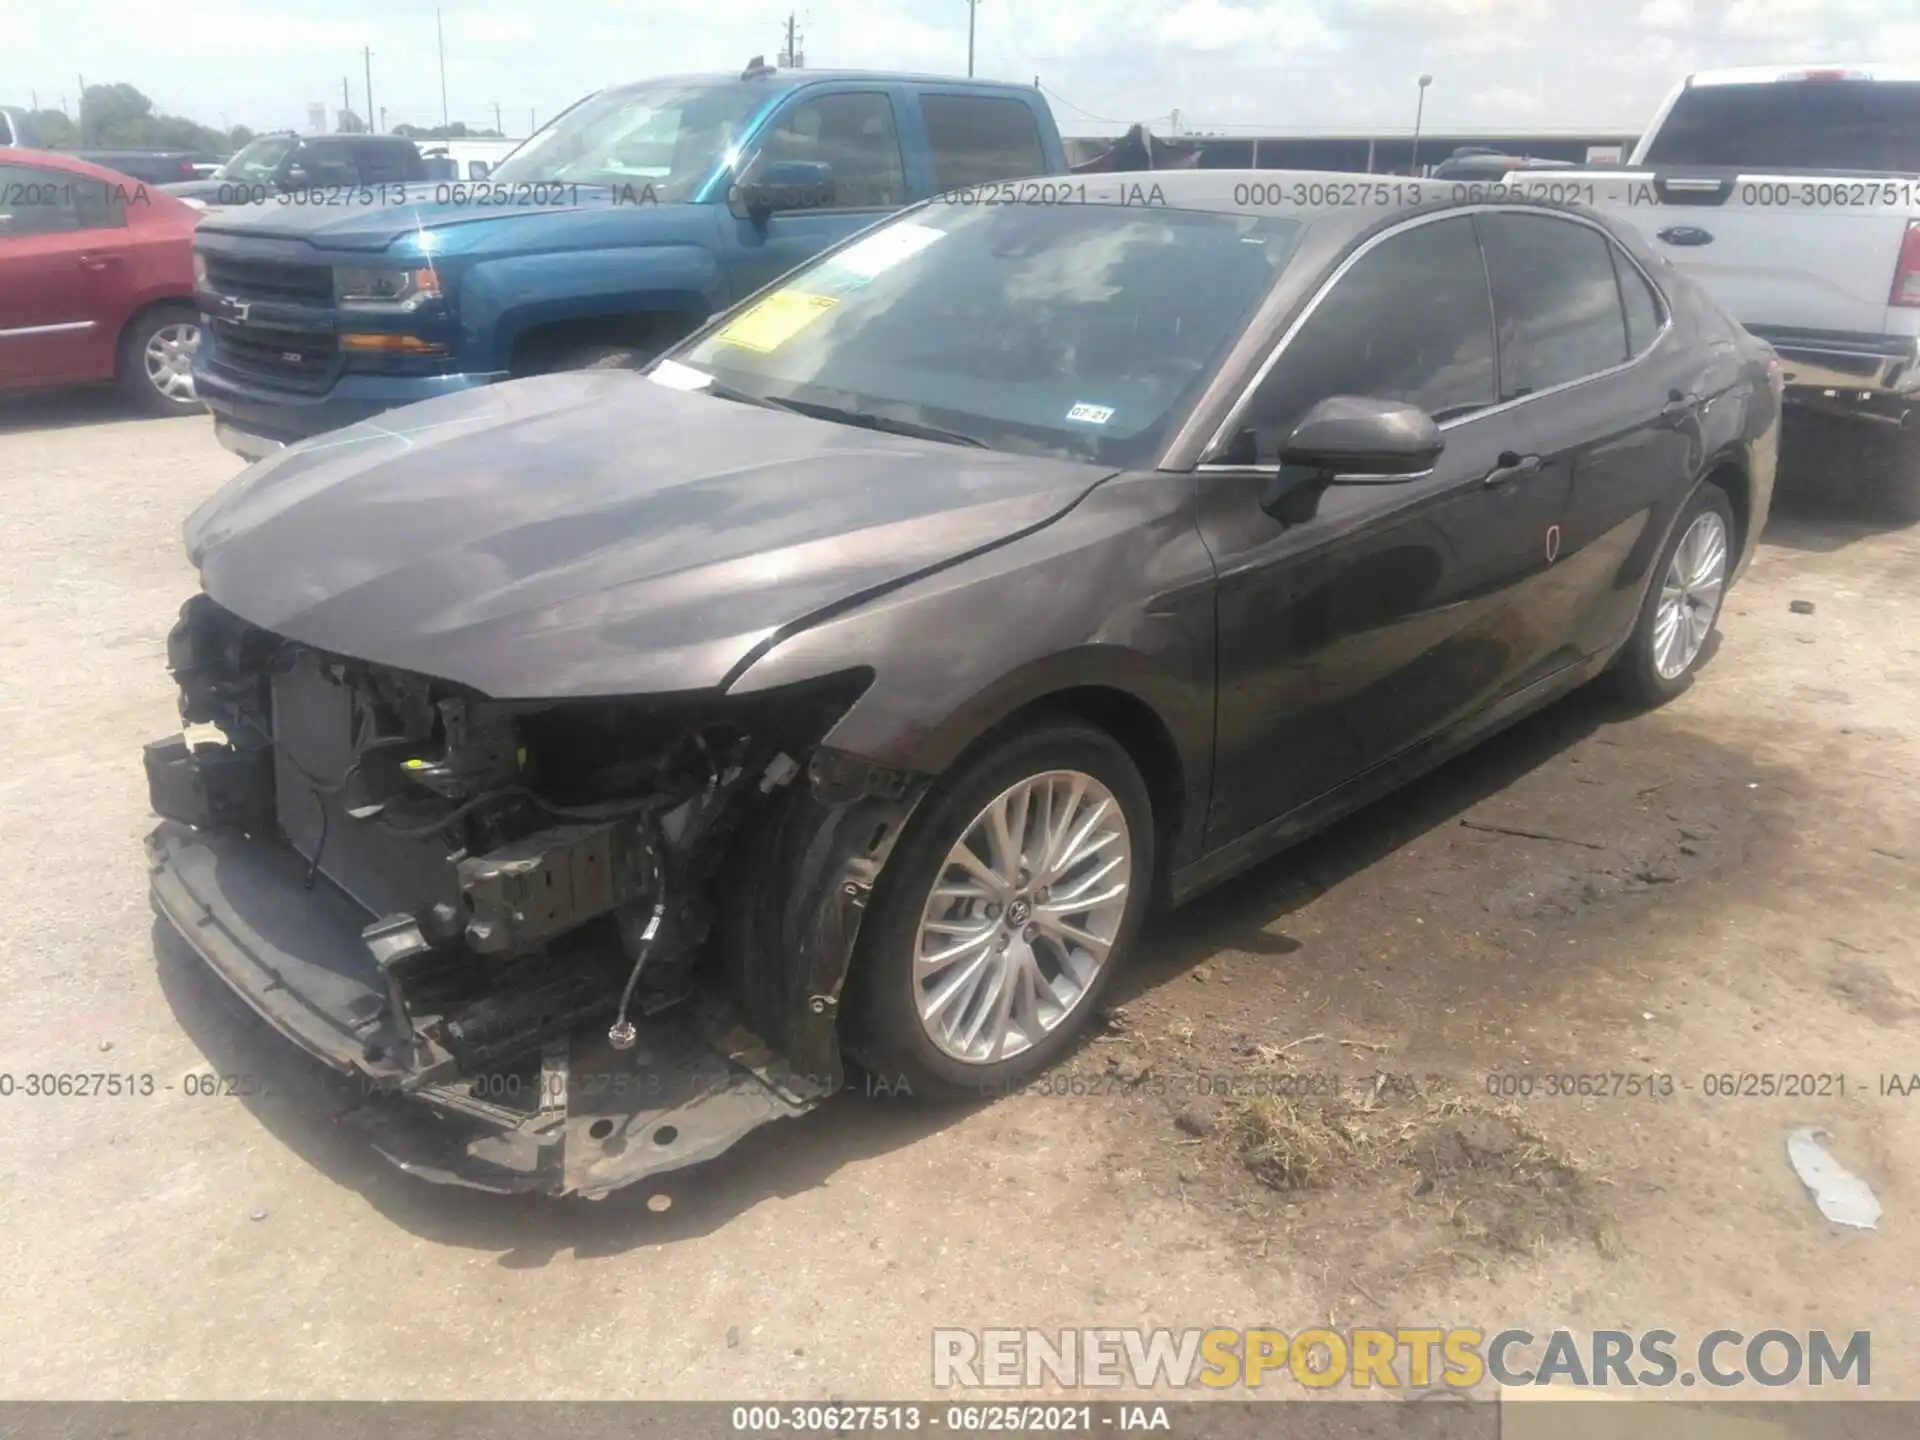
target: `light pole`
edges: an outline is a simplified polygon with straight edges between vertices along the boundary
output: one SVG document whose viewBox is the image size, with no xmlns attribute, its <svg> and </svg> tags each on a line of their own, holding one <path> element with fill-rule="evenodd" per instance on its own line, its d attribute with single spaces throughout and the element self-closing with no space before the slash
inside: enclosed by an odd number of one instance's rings
<svg viewBox="0 0 1920 1440">
<path fill-rule="evenodd" d="M 974 74 L 975 30 L 975 21 L 977 9 L 977 0 L 968 0 L 969 6 L 969 34 L 967 75 L 970 79 Z"/>
<path fill-rule="evenodd" d="M 1413 176 L 1418 177 L 1419 173 L 1417 160 L 1420 135 L 1423 116 L 1425 91 L 1432 82 L 1431 74 L 1423 74 L 1418 77 L 1418 99 L 1416 113 L 1416 122 L 1413 135 L 1410 169 Z"/>
</svg>

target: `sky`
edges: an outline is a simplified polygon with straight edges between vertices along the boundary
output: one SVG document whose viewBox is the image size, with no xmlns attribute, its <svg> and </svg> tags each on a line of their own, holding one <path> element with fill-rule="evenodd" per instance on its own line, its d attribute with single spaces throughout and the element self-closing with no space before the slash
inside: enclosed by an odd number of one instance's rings
<svg viewBox="0 0 1920 1440">
<path fill-rule="evenodd" d="M 1162 134 L 1181 131 L 1410 130 L 1419 74 L 1432 74 L 1422 123 L 1429 133 L 1479 128 L 1637 131 L 1678 78 L 1695 69 L 1827 61 L 1920 59 L 1920 0 L 977 0 L 975 73 L 1044 86 L 1066 134 L 1111 134 L 1138 120 Z M 419 0 L 0 0 L 0 103 L 74 107 L 79 81 L 132 83 L 165 110 L 218 126 L 306 127 L 309 101 L 338 107 L 344 75 L 356 112 L 365 110 L 364 48 L 371 48 L 373 103 L 388 123 L 436 124 L 442 115 L 434 4 Z M 448 118 L 492 125 L 496 112 L 512 137 L 600 86 L 654 75 L 741 68 L 753 55 L 779 53 L 789 6 L 765 0 L 443 0 Z M 966 72 L 968 0 L 795 0 L 807 66 Z"/>
</svg>

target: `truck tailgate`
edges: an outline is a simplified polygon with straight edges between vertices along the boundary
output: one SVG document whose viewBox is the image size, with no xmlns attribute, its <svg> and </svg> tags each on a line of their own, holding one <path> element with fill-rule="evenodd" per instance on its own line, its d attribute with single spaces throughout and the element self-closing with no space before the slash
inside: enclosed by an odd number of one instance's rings
<svg viewBox="0 0 1920 1440">
<path fill-rule="evenodd" d="M 1920 309 L 1888 305 L 1896 266 L 1909 223 L 1920 216 L 1920 180 L 1767 175 L 1665 175 L 1651 171 L 1530 172 L 1509 187 L 1527 193 L 1565 194 L 1636 228 L 1652 249 L 1702 285 L 1736 320 L 1754 329 L 1785 328 L 1866 334 L 1920 334 Z"/>
</svg>

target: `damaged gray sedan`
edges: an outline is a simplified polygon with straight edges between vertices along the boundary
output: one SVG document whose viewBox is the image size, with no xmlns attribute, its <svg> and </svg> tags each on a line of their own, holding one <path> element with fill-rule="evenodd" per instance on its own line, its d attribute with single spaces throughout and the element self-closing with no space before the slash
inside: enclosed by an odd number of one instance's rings
<svg viewBox="0 0 1920 1440">
<path fill-rule="evenodd" d="M 595 1194 L 713 1156 L 764 1122 L 805 1112 L 845 1084 L 845 1056 L 914 1095 L 994 1094 L 1053 1063 L 1092 1016 L 1152 901 L 1186 899 L 1608 668 L 1652 702 L 1688 685 L 1768 511 L 1780 383 L 1772 357 L 1630 234 L 1563 206 L 1434 202 L 1410 182 L 1353 205 L 1295 177 L 1192 172 L 921 206 L 845 244 L 695 333 L 645 372 L 570 372 L 434 400 L 287 450 L 247 470 L 189 519 L 186 544 L 202 579 L 168 642 L 185 728 L 148 746 L 153 900 L 210 967 L 282 1034 L 367 1087 L 357 1118 L 380 1151 L 416 1175 L 489 1189 Z"/>
</svg>

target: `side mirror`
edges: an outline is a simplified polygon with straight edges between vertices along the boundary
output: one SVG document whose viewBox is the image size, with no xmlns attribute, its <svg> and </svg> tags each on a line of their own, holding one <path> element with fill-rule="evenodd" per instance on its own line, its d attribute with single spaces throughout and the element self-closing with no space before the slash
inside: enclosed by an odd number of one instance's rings
<svg viewBox="0 0 1920 1440">
<path fill-rule="evenodd" d="M 824 162 L 802 161 L 773 161 L 763 164 L 751 162 L 728 192 L 729 210 L 738 217 L 762 223 L 772 214 L 784 211 L 826 208 L 835 204 L 835 184 L 832 166 Z"/>
<path fill-rule="evenodd" d="M 1333 396 L 1315 405 L 1280 445 L 1277 458 L 1282 467 L 1300 467 L 1324 473 L 1330 481 L 1337 483 L 1398 483 L 1430 470 L 1445 446 L 1436 422 L 1424 410 L 1403 403 L 1351 396 Z"/>
<path fill-rule="evenodd" d="M 486 179 L 490 173 L 491 169 L 490 163 L 484 160 L 473 160 L 468 163 L 468 175 L 470 180 L 478 181 Z"/>
<path fill-rule="evenodd" d="M 284 167 L 277 178 L 278 185 L 283 189 L 296 190 L 307 186 L 310 178 L 309 173 L 303 165 L 295 163 Z"/>
</svg>

